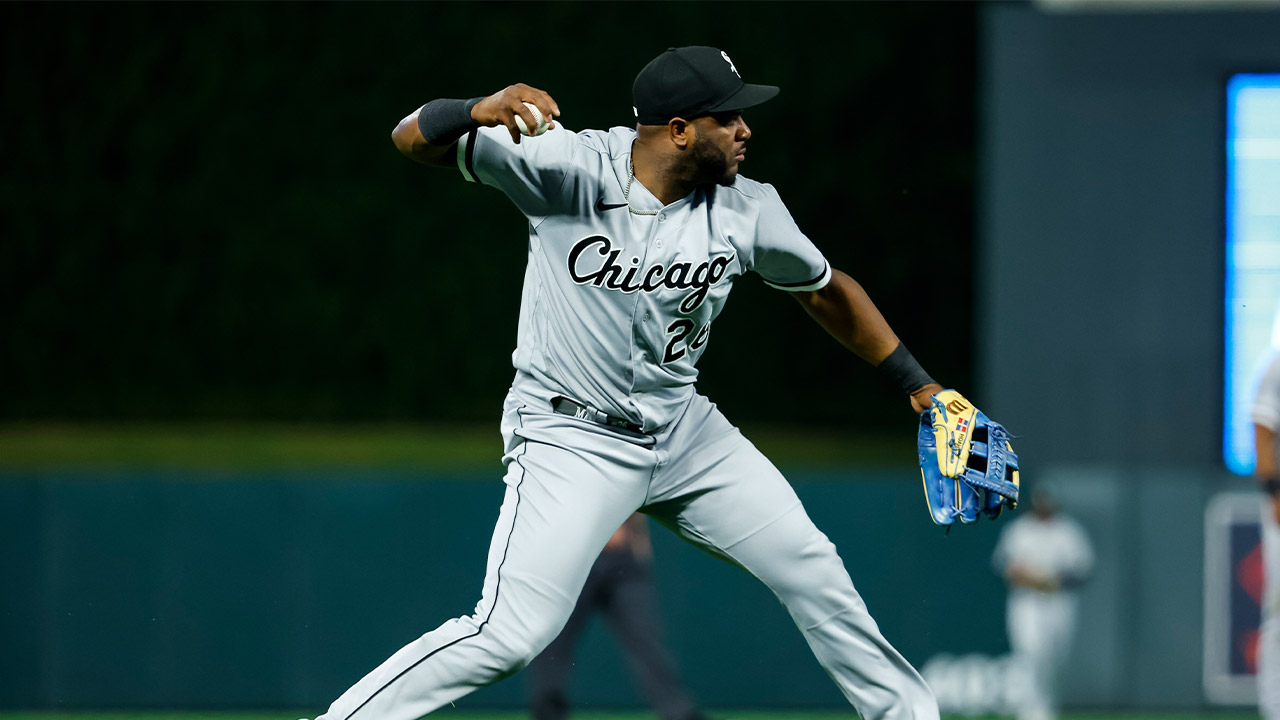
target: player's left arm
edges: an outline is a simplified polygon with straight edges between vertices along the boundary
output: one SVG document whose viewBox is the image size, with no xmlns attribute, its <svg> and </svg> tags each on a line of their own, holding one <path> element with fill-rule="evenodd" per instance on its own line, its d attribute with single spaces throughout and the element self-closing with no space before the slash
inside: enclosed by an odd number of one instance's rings
<svg viewBox="0 0 1280 720">
<path fill-rule="evenodd" d="M 1276 442 L 1277 438 L 1276 433 L 1265 425 L 1255 422 L 1254 426 L 1256 458 L 1255 475 L 1259 483 L 1259 488 L 1271 498 L 1271 509 L 1277 522 L 1280 523 L 1280 465 L 1277 460 Z"/>
<path fill-rule="evenodd" d="M 1019 491 L 1018 459 L 1008 441 L 1009 434 L 955 390 L 946 390 L 929 376 L 906 349 L 860 284 L 844 273 L 832 269 L 827 283 L 792 292 L 796 299 L 827 332 L 909 395 L 912 409 L 920 415 L 916 440 L 925 496 L 931 520 L 936 524 L 950 526 L 957 519 L 966 524 L 974 523 L 984 514 L 993 521 L 1007 508 L 1016 508 Z"/>
<path fill-rule="evenodd" d="M 1259 488 L 1270 498 L 1270 508 L 1276 521 L 1280 523 L 1280 460 L 1277 456 L 1277 431 L 1280 427 L 1280 355 L 1271 358 L 1260 380 L 1250 415 L 1254 428 L 1256 462 L 1254 474 L 1259 483 Z"/>
<path fill-rule="evenodd" d="M 821 289 L 810 291 L 799 291 L 791 293 L 804 308 L 829 334 L 859 357 L 877 367 L 901 347 L 900 341 L 862 286 L 850 276 L 833 268 L 830 281 Z M 921 371 L 917 376 L 922 384 L 914 388 L 904 388 L 909 392 L 913 409 L 918 413 L 930 408 L 932 395 L 944 389 Z"/>
</svg>

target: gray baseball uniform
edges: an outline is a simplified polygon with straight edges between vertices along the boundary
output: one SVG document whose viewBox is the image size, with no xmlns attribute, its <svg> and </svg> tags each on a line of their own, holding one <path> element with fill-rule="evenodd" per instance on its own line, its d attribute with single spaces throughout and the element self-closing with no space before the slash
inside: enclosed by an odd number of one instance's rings
<svg viewBox="0 0 1280 720">
<path fill-rule="evenodd" d="M 1003 575 L 1016 566 L 1024 572 L 1052 582 L 1059 587 L 1052 591 L 1019 586 L 1010 587 L 1006 616 L 1007 631 L 1016 666 L 1021 671 L 1016 685 L 1018 720 L 1052 720 L 1058 716 L 1061 677 L 1068 659 L 1075 632 L 1077 609 L 1076 586 L 1091 573 L 1094 561 L 1092 546 L 1083 528 L 1075 520 L 1060 514 L 1047 517 L 1024 514 L 1003 528 L 992 558 L 993 565 Z"/>
<path fill-rule="evenodd" d="M 1264 591 L 1262 606 L 1262 623 L 1258 648 L 1258 667 L 1257 671 L 1260 713 L 1267 720 L 1280 720 L 1280 531 L 1269 501 L 1263 501 L 1261 511 L 1261 521 L 1263 537 Z M 1280 435 L 1280 354 L 1271 359 L 1261 379 L 1251 412 L 1251 418 L 1254 423 Z"/>
<path fill-rule="evenodd" d="M 880 634 L 830 541 L 811 522 L 789 484 L 767 459 L 695 389 L 696 365 L 734 280 L 751 270 L 775 287 L 793 290 L 821 289 L 832 275 L 825 258 L 799 230 L 773 187 L 739 176 L 732 187 L 708 186 L 665 206 L 629 174 L 633 129 L 573 132 L 561 127 L 515 145 L 504 126 L 474 130 L 458 144 L 458 165 L 465 178 L 502 190 L 529 221 L 528 258 L 514 361 L 517 372 L 503 411 L 507 492 L 492 540 L 482 597 L 472 616 L 454 619 L 407 645 L 335 701 L 323 720 L 412 720 L 524 667 L 563 627 L 595 559 L 615 529 L 639 508 L 691 542 L 749 571 L 771 588 L 787 608 L 823 667 L 864 718 L 937 718 L 936 703 L 920 676 Z"/>
</svg>

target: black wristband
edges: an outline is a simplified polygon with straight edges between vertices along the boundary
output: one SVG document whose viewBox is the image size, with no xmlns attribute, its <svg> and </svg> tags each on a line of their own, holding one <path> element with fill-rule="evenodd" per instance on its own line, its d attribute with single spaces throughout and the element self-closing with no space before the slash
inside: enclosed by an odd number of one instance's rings
<svg viewBox="0 0 1280 720">
<path fill-rule="evenodd" d="M 1280 477 L 1274 476 L 1260 479 L 1260 487 L 1268 496 L 1275 497 L 1280 494 Z"/>
<path fill-rule="evenodd" d="M 881 375 L 898 386 L 908 394 L 913 393 L 926 385 L 936 383 L 923 369 L 900 341 L 897 346 L 876 368 Z"/>
<path fill-rule="evenodd" d="M 484 98 L 478 97 L 466 100 L 456 99 L 438 99 L 428 102 L 420 109 L 418 117 L 418 127 L 423 137 L 429 144 L 437 146 L 447 146 L 453 144 L 464 134 L 481 125 L 471 118 L 471 109 Z"/>
</svg>

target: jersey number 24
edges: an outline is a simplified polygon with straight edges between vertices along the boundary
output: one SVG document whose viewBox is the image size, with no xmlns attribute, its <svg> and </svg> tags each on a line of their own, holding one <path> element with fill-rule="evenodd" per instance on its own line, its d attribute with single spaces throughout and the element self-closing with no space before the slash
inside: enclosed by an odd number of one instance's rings
<svg viewBox="0 0 1280 720">
<path fill-rule="evenodd" d="M 666 330 L 670 338 L 664 350 L 663 364 L 675 362 L 684 356 L 688 350 L 697 350 L 707 343 L 710 327 L 710 323 L 705 325 L 694 334 L 695 323 L 687 318 L 679 318 L 671 323 Z M 683 346 L 681 346 L 692 333 L 694 337 Z"/>
</svg>

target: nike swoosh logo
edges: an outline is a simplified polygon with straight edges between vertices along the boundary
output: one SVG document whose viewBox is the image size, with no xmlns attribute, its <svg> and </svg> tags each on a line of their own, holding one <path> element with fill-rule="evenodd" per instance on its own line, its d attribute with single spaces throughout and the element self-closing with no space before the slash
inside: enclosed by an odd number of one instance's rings
<svg viewBox="0 0 1280 720">
<path fill-rule="evenodd" d="M 596 210 L 599 212 L 605 212 L 605 211 L 619 208 L 626 207 L 628 203 L 616 204 L 608 204 L 604 203 L 603 198 L 598 198 L 596 205 Z"/>
</svg>

